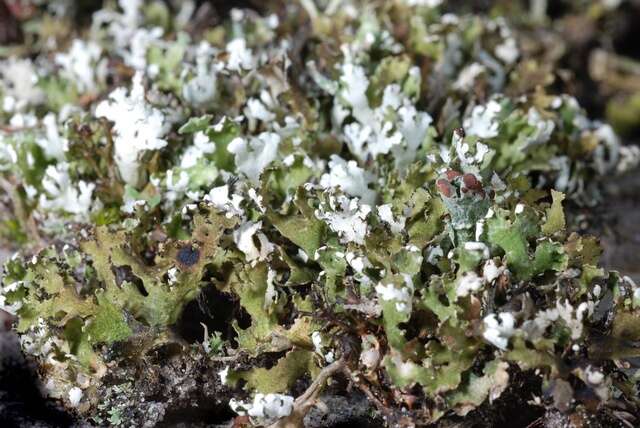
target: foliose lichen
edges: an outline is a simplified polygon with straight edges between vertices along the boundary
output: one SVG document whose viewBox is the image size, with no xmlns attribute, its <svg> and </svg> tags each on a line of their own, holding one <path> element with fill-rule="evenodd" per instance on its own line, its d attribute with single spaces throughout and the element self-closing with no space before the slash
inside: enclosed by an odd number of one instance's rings
<svg viewBox="0 0 640 428">
<path fill-rule="evenodd" d="M 167 342 L 191 349 L 174 331 L 187 305 L 211 287 L 239 309 L 226 322 L 234 334 L 204 333 L 205 357 L 224 360 L 220 383 L 234 389 L 230 406 L 248 424 L 300 422 L 329 376 L 342 376 L 365 393 L 390 425 L 429 424 L 454 413 L 462 416 L 505 392 L 515 367 L 541 377 L 542 387 L 531 400 L 567 412 L 638 411 L 638 370 L 627 361 L 638 356 L 640 288 L 629 279 L 600 268 L 598 240 L 576 233 L 566 208 L 595 205 L 603 200 L 598 179 L 618 174 L 637 163 L 638 151 L 622 146 L 609 125 L 589 119 L 572 96 L 554 93 L 552 73 L 522 50 L 517 33 L 505 19 L 443 13 L 439 1 L 301 2 L 276 15 L 234 9 L 228 19 L 198 32 L 189 20 L 194 2 L 185 2 L 174 14 L 161 2 L 123 1 L 94 13 L 92 26 L 69 39 L 44 28 L 27 52 L 0 61 L 1 82 L 0 179 L 11 200 L 12 214 L 2 226 L 2 235 L 22 245 L 23 252 L 6 262 L 0 293 L 1 308 L 15 314 L 24 351 L 39 362 L 47 392 L 95 423 L 121 424 L 122 410 L 104 408 L 99 391 L 115 388 L 105 383 L 113 366 L 129 364 Z M 305 396 L 293 397 L 293 386 L 301 379 L 320 379 Z M 274 364 L 250 366 L 234 362 L 241 356 L 250 360 L 270 356 Z M 51 62 L 50 37 L 60 42 Z"/>
</svg>

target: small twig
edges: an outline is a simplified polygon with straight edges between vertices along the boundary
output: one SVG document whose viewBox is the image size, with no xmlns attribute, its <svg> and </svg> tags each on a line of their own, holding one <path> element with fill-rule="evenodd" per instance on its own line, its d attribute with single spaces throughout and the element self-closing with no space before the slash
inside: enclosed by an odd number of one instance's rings
<svg viewBox="0 0 640 428">
<path fill-rule="evenodd" d="M 306 401 L 312 399 L 310 398 L 316 397 L 324 386 L 324 384 L 328 378 L 338 371 L 342 370 L 346 367 L 344 359 L 340 359 L 322 369 L 318 376 L 305 392 L 301 396 L 296 399 L 296 404 L 301 404 Z"/>
<path fill-rule="evenodd" d="M 237 350 L 236 351 L 233 355 L 221 356 L 214 356 L 210 357 L 210 360 L 216 362 L 226 362 L 237 361 L 237 360 L 246 356 L 246 353 L 245 353 L 241 351 Z"/>
<path fill-rule="evenodd" d="M 337 372 L 345 370 L 346 366 L 344 359 L 340 359 L 322 369 L 318 376 L 302 395 L 295 399 L 292 413 L 288 416 L 277 421 L 269 426 L 269 428 L 299 428 L 304 426 L 303 420 L 307 413 L 316 403 L 318 396 L 324 387 L 328 378 Z"/>
<path fill-rule="evenodd" d="M 542 425 L 544 421 L 544 417 L 539 417 L 528 425 L 527 426 L 526 428 L 534 428 Z"/>
<path fill-rule="evenodd" d="M 237 354 L 239 355 L 224 356 L 214 357 L 210 357 L 210 360 L 216 362 L 224 362 L 235 361 L 239 359 L 243 355 Z"/>
<path fill-rule="evenodd" d="M 350 371 L 345 367 L 344 372 L 362 392 L 366 395 L 369 400 L 373 402 L 377 409 L 387 416 L 390 415 L 390 410 L 389 412 L 388 406 L 386 406 L 381 402 L 379 398 L 375 396 L 368 385 L 361 381 L 354 379 Z"/>
</svg>

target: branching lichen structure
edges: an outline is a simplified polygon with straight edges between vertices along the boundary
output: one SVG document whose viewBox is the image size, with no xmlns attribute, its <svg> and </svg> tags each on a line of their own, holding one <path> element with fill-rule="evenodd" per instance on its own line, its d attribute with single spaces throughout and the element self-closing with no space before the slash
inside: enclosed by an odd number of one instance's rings
<svg viewBox="0 0 640 428">
<path fill-rule="evenodd" d="M 193 2 L 119 1 L 94 12 L 89 25 L 71 31 L 63 10 L 42 6 L 31 14 L 39 28 L 25 27 L 24 43 L 0 60 L 0 173 L 6 204 L 0 232 L 7 245 L 19 251 L 5 263 L 0 296 L 1 309 L 14 314 L 23 352 L 37 363 L 45 392 L 88 423 L 112 426 L 162 422 L 135 412 L 139 375 L 179 359 L 209 376 L 208 395 L 216 395 L 237 425 L 299 426 L 326 388 L 362 391 L 379 421 L 390 426 L 427 425 L 462 416 L 498 399 L 523 372 L 535 379 L 526 399 L 538 406 L 583 418 L 599 413 L 621 423 L 637 425 L 639 371 L 633 359 L 640 356 L 640 289 L 631 279 L 599 267 L 599 240 L 581 233 L 571 213 L 606 202 L 599 183 L 637 165 L 638 149 L 622 145 L 610 125 L 589 119 L 574 97 L 557 92 L 555 71 L 531 51 L 507 19 L 446 12 L 438 0 L 290 2 L 272 13 L 233 8 L 226 17 L 210 16 Z M 190 315 L 208 313 L 207 324 Z"/>
</svg>

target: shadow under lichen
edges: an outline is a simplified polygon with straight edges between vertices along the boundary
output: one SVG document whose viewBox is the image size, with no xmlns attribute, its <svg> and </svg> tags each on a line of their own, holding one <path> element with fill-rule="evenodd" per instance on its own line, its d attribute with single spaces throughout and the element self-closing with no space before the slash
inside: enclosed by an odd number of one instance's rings
<svg viewBox="0 0 640 428">
<path fill-rule="evenodd" d="M 41 383 L 34 365 L 27 360 L 22 353 L 17 336 L 11 331 L 1 331 L 0 336 L 0 426 L 8 428 L 15 427 L 69 427 L 77 423 L 72 415 L 58 406 L 55 400 L 45 398 L 44 387 Z"/>
</svg>

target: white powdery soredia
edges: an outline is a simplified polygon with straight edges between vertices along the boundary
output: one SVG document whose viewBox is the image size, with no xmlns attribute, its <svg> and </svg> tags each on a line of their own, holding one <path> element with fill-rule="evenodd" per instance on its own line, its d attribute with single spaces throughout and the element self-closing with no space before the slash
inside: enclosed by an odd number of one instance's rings
<svg viewBox="0 0 640 428">
<path fill-rule="evenodd" d="M 314 331 L 311 336 L 314 347 L 315 352 L 323 357 L 327 363 L 333 363 L 335 355 L 332 349 L 325 353 L 324 350 L 323 342 L 321 334 L 317 331 Z"/>
<path fill-rule="evenodd" d="M 465 297 L 474 292 L 478 291 L 483 286 L 484 282 L 483 278 L 479 276 L 473 271 L 469 271 L 462 275 L 458 283 L 456 290 L 456 295 L 459 297 Z"/>
<path fill-rule="evenodd" d="M 196 107 L 204 107 L 215 100 L 217 91 L 217 82 L 216 69 L 209 64 L 209 58 L 213 58 L 213 52 L 211 46 L 206 42 L 202 42 L 198 47 L 196 55 L 196 75 L 183 85 L 183 96 L 187 102 Z"/>
<path fill-rule="evenodd" d="M 531 107 L 528 111 L 527 116 L 527 124 L 534 127 L 534 131 L 527 141 L 527 145 L 545 144 L 549 140 L 555 128 L 555 123 L 551 120 L 544 120 L 535 108 Z"/>
<path fill-rule="evenodd" d="M 241 206 L 242 201 L 244 200 L 242 196 L 238 194 L 233 194 L 229 197 L 229 185 L 224 185 L 218 187 L 212 188 L 208 194 L 204 196 L 204 200 L 209 202 L 217 208 L 225 212 L 227 217 L 230 218 L 235 215 L 241 217 L 244 215 L 244 211 Z"/>
<path fill-rule="evenodd" d="M 247 403 L 233 399 L 230 400 L 229 405 L 233 411 L 241 415 L 246 415 L 261 420 L 271 420 L 289 416 L 293 410 L 294 398 L 290 396 L 281 394 L 267 394 L 257 393 L 252 403 Z"/>
<path fill-rule="evenodd" d="M 318 219 L 323 220 L 329 225 L 330 229 L 337 233 L 340 237 L 343 243 L 353 242 L 362 245 L 368 230 L 366 218 L 371 210 L 370 205 L 360 204 L 357 198 L 351 199 L 343 195 L 336 196 L 338 197 L 330 196 L 330 202 L 331 210 L 327 210 L 326 204 L 321 204 L 320 209 L 316 210 L 315 214 Z"/>
<path fill-rule="evenodd" d="M 142 72 L 137 72 L 133 79 L 133 85 L 129 94 L 124 87 L 115 89 L 110 95 L 108 100 L 102 101 L 97 107 L 95 113 L 96 117 L 104 117 L 113 122 L 115 161 L 121 176 L 124 181 L 134 187 L 138 185 L 140 178 L 140 160 L 146 151 L 162 149 L 167 145 L 167 141 L 162 138 L 170 128 L 163 113 L 146 102 L 144 88 L 142 81 L 143 77 Z"/>
<path fill-rule="evenodd" d="M 387 120 L 386 116 L 390 110 L 396 111 L 401 104 L 400 87 L 394 84 L 385 88 L 382 104 L 374 111 L 374 120 L 372 124 L 372 132 L 371 137 L 367 143 L 367 148 L 368 156 L 375 159 L 378 154 L 386 154 L 394 149 L 401 146 L 403 139 L 403 135 L 398 130 L 394 129 L 394 125 L 391 121 Z M 367 157 L 360 155 L 364 160 Z"/>
<path fill-rule="evenodd" d="M 61 211 L 76 215 L 80 217 L 86 217 L 90 210 L 92 202 L 92 194 L 96 184 L 79 181 L 77 189 L 72 183 L 68 173 L 68 166 L 65 162 L 55 166 L 51 165 L 47 167 L 42 183 L 43 187 L 48 195 L 40 194 L 39 204 L 43 209 L 55 211 Z"/>
<path fill-rule="evenodd" d="M 229 365 L 222 370 L 221 369 L 218 373 L 222 385 L 226 385 L 229 372 Z"/>
<path fill-rule="evenodd" d="M 255 67 L 255 60 L 250 49 L 247 48 L 245 39 L 241 38 L 237 38 L 232 40 L 227 44 L 226 49 L 229 54 L 227 62 L 227 69 L 234 71 L 249 70 Z"/>
<path fill-rule="evenodd" d="M 511 313 L 503 312 L 498 315 L 497 319 L 495 314 L 488 314 L 483 320 L 485 326 L 485 330 L 483 336 L 486 340 L 501 350 L 506 350 L 509 339 L 515 333 L 515 319 Z"/>
<path fill-rule="evenodd" d="M 385 285 L 382 283 L 376 285 L 375 289 L 381 299 L 385 301 L 394 301 L 395 303 L 396 310 L 400 312 L 406 312 L 411 310 L 411 306 L 413 294 L 413 283 L 411 279 L 408 275 L 404 275 L 405 279 L 405 285 L 398 287 L 394 283 L 389 283 Z"/>
<path fill-rule="evenodd" d="M 496 46 L 495 51 L 495 55 L 506 64 L 511 65 L 518 59 L 519 53 L 516 41 L 513 37 L 510 37 L 506 39 L 505 38 L 504 42 Z"/>
<path fill-rule="evenodd" d="M 400 144 L 402 137 L 398 132 L 392 132 L 393 124 L 384 120 L 384 111 L 394 103 L 397 109 L 398 99 L 393 88 L 386 88 L 382 103 L 377 114 L 369 105 L 366 93 L 369 82 L 364 69 L 360 66 L 348 62 L 342 65 L 342 74 L 340 78 L 343 87 L 340 93 L 342 101 L 351 109 L 351 113 L 357 121 L 344 126 L 344 138 L 352 154 L 362 160 L 366 160 L 370 157 L 374 158 L 379 154 L 388 152 L 395 145 Z M 342 119 L 347 116 L 343 114 Z"/>
<path fill-rule="evenodd" d="M 366 95 L 366 91 L 369 84 L 369 81 L 363 68 L 350 63 L 347 63 L 342 66 L 342 75 L 340 80 L 343 85 L 341 93 L 344 100 L 352 109 L 353 116 L 362 124 L 372 123 L 373 113 L 369 105 Z"/>
<path fill-rule="evenodd" d="M 105 29 L 113 41 L 114 51 L 123 58 L 125 64 L 140 72 L 147 68 L 147 51 L 151 45 L 159 43 L 164 31 L 161 27 L 145 28 L 141 26 L 142 15 L 141 10 L 143 0 L 117 0 L 123 14 L 112 10 L 99 10 L 93 16 L 92 28 L 95 32 Z"/>
<path fill-rule="evenodd" d="M 47 157 L 59 160 L 63 159 L 68 146 L 68 140 L 60 135 L 57 121 L 55 113 L 50 112 L 41 120 L 45 128 L 45 136 L 37 139 L 36 142 L 44 151 Z"/>
<path fill-rule="evenodd" d="M 257 260 L 265 260 L 268 255 L 274 250 L 274 246 L 260 230 L 263 222 L 249 222 L 243 223 L 233 234 L 233 238 L 239 250 L 241 250 L 245 255 L 247 261 L 250 262 Z M 254 242 L 254 236 L 256 236 L 260 245 L 259 249 Z"/>
<path fill-rule="evenodd" d="M 79 404 L 81 400 L 83 395 L 83 391 L 79 388 L 77 387 L 73 387 L 69 390 L 68 395 L 69 401 L 72 407 L 77 407 Z"/>
<path fill-rule="evenodd" d="M 505 270 L 503 266 L 498 267 L 494 260 L 490 259 L 491 260 L 487 260 L 483 267 L 483 278 L 487 283 L 491 283 L 501 275 Z"/>
<path fill-rule="evenodd" d="M 556 307 L 537 312 L 534 320 L 528 320 L 523 323 L 522 330 L 526 333 L 526 337 L 532 341 L 542 336 L 550 325 L 561 320 L 570 331 L 572 340 L 578 340 L 582 336 L 585 318 L 593 314 L 594 302 L 581 302 L 576 309 L 566 300 L 563 304 L 559 299 L 556 303 Z"/>
<path fill-rule="evenodd" d="M 19 111 L 24 109 L 29 105 L 36 104 L 44 100 L 45 94 L 37 84 L 38 80 L 36 69 L 32 61 L 28 59 L 20 59 L 12 57 L 4 61 L 0 61 L 0 88 L 5 97 L 11 97 L 10 105 L 5 105 L 12 111 Z"/>
<path fill-rule="evenodd" d="M 145 28 L 137 28 L 133 34 L 127 40 L 120 51 L 126 64 L 139 71 L 144 71 L 147 67 L 147 52 L 152 45 L 159 44 L 160 40 L 163 35 L 163 30 L 159 27 L 149 29 Z"/>
<path fill-rule="evenodd" d="M 316 353 L 322 354 L 322 339 L 321 335 L 318 331 L 314 331 L 311 336 L 314 347 Z"/>
<path fill-rule="evenodd" d="M 400 216 L 395 220 L 392 210 L 391 204 L 385 204 L 377 207 L 377 211 L 379 216 L 381 220 L 388 224 L 390 228 L 393 233 L 400 233 L 405 229 L 406 218 Z"/>
<path fill-rule="evenodd" d="M 320 185 L 325 188 L 339 187 L 350 196 L 359 197 L 363 203 L 371 205 L 375 202 L 376 194 L 369 186 L 374 180 L 374 175 L 360 167 L 354 160 L 346 161 L 337 155 L 331 155 L 329 163 L 329 173 L 324 173 L 320 180 Z"/>
<path fill-rule="evenodd" d="M 342 67 L 340 99 L 344 105 L 334 103 L 334 124 L 339 126 L 348 115 L 348 111 L 345 107 L 350 107 L 352 116 L 358 121 L 347 124 L 343 129 L 343 137 L 353 155 L 364 161 L 375 158 L 381 154 L 393 153 L 396 167 L 403 169 L 415 160 L 418 149 L 426 137 L 432 119 L 430 115 L 424 112 L 418 112 L 413 105 L 402 92 L 401 86 L 394 84 L 390 85 L 385 88 L 381 105 L 373 110 L 370 106 L 366 94 L 369 82 L 364 69 L 360 66 L 346 62 Z M 398 119 L 396 127 L 388 118 L 389 112 L 396 112 Z"/>
<path fill-rule="evenodd" d="M 483 258 L 487 259 L 490 255 L 490 251 L 488 246 L 483 242 L 467 241 L 464 245 L 464 249 L 468 251 L 473 251 L 481 253 Z"/>
<path fill-rule="evenodd" d="M 485 105 L 475 106 L 471 113 L 471 117 L 464 119 L 464 128 L 467 135 L 474 135 L 481 138 L 492 138 L 498 136 L 499 124 L 497 117 L 498 114 L 501 110 L 501 105 L 493 99 Z"/>
<path fill-rule="evenodd" d="M 344 133 L 344 138 L 352 154 L 362 160 L 367 161 L 367 153 L 365 149 L 368 143 L 369 139 L 373 137 L 373 129 L 368 126 L 364 126 L 357 122 L 353 122 L 345 126 L 343 131 Z"/>
<path fill-rule="evenodd" d="M 215 74 L 207 74 L 207 72 L 202 72 L 200 67 L 195 77 L 194 77 L 186 83 L 183 88 L 183 96 L 187 102 L 196 107 L 205 107 L 215 99 L 217 87 L 216 78 Z"/>
<path fill-rule="evenodd" d="M 201 159 L 208 154 L 214 153 L 216 148 L 215 143 L 211 141 L 207 135 L 203 132 L 199 131 L 194 134 L 193 139 L 193 145 L 187 148 L 181 158 L 180 163 L 181 168 L 190 168 L 196 165 L 199 159 Z"/>
<path fill-rule="evenodd" d="M 230 153 L 234 154 L 236 167 L 237 171 L 242 173 L 250 179 L 253 183 L 258 183 L 262 171 L 272 162 L 277 158 L 280 139 L 279 134 L 264 132 L 248 141 L 239 137 L 230 142 L 227 148 Z"/>
<path fill-rule="evenodd" d="M 255 98 L 250 98 L 247 102 L 247 104 L 244 110 L 244 114 L 250 119 L 255 120 L 260 120 L 268 123 L 274 120 L 276 117 L 274 113 L 268 110 L 266 105 L 261 99 Z"/>
<path fill-rule="evenodd" d="M 490 151 L 489 147 L 479 141 L 476 141 L 475 146 L 475 155 L 471 153 L 471 148 L 468 143 L 464 141 L 464 137 L 454 131 L 452 138 L 452 146 L 454 147 L 456 154 L 462 165 L 469 165 L 482 163 L 486 154 Z"/>
<path fill-rule="evenodd" d="M 175 201 L 187 191 L 188 186 L 189 182 L 189 178 L 188 174 L 184 171 L 180 171 L 180 173 L 175 175 L 173 170 L 168 170 L 166 173 L 166 185 L 167 191 L 165 194 L 166 201 L 171 203 Z"/>
<path fill-rule="evenodd" d="M 87 42 L 79 39 L 75 39 L 72 44 L 70 50 L 66 53 L 58 53 L 55 57 L 55 62 L 63 68 L 61 75 L 74 83 L 80 92 L 90 91 L 95 93 L 96 89 L 96 66 L 102 53 L 102 48 L 96 43 L 91 41 Z"/>
<path fill-rule="evenodd" d="M 453 88 L 462 91 L 468 91 L 472 89 L 478 76 L 479 76 L 486 71 L 486 67 L 476 62 L 474 62 L 464 68 L 460 73 L 457 79 L 453 84 Z"/>
<path fill-rule="evenodd" d="M 429 113 L 417 111 L 415 107 L 406 99 L 404 103 L 398 110 L 398 114 L 400 121 L 397 126 L 406 144 L 393 146 L 391 150 L 394 156 L 395 163 L 396 167 L 401 171 L 405 170 L 416 158 L 418 150 L 424 141 L 427 135 L 429 127 L 433 120 Z"/>
</svg>

